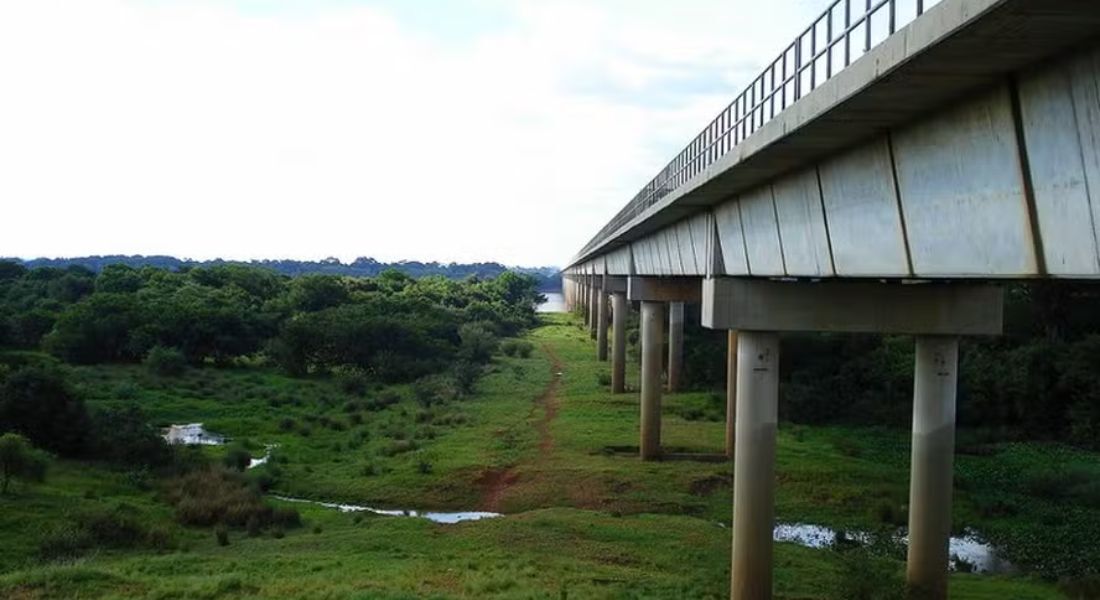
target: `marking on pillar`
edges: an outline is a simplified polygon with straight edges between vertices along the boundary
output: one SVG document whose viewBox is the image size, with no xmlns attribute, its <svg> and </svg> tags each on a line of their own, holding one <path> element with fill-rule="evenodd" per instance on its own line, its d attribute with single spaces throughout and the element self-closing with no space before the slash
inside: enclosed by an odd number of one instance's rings
<svg viewBox="0 0 1100 600">
<path fill-rule="evenodd" d="M 829 255 L 829 262 L 832 274 L 837 275 L 835 260 L 833 252 L 833 248 L 827 213 L 824 203 L 824 196 L 819 164 L 814 166 L 819 196 L 819 201 L 826 234 L 826 238 Z"/>
<path fill-rule="evenodd" d="M 773 214 L 777 237 L 779 244 L 779 248 L 781 260 L 781 264 L 784 275 L 789 275 L 785 258 L 785 252 L 783 244 L 783 239 L 774 192 L 774 185 L 768 183 L 769 193 L 773 210 Z"/>
<path fill-rule="evenodd" d="M 887 131 L 886 138 L 888 156 L 890 163 L 892 180 L 900 224 L 903 243 L 909 275 L 915 275 L 912 258 L 905 215 L 904 213 L 898 180 L 896 161 L 891 133 Z"/>
<path fill-rule="evenodd" d="M 1032 248 L 1037 274 L 1042 276 L 1047 274 L 1046 261 L 1039 224 L 1029 157 L 1026 142 L 1026 135 L 1022 120 L 1022 110 L 1020 100 L 1018 82 L 1015 76 L 1008 76 L 1008 88 L 1012 116 L 1015 132 L 1017 150 L 1027 212 L 1029 219 L 1029 227 L 1032 237 Z"/>
<path fill-rule="evenodd" d="M 738 224 L 741 230 L 741 234 L 747 274 L 751 276 L 752 272 L 751 263 L 747 247 L 747 243 L 744 226 L 744 220 L 741 208 L 741 199 L 739 196 L 736 200 L 736 204 L 738 212 Z"/>
</svg>

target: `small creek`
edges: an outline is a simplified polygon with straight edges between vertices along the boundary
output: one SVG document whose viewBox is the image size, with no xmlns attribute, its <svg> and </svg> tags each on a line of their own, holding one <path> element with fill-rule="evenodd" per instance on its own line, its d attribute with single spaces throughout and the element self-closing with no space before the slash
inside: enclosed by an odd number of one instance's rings
<svg viewBox="0 0 1100 600">
<path fill-rule="evenodd" d="M 223 435 L 207 431 L 202 423 L 192 423 L 190 424 L 172 425 L 162 429 L 162 436 L 169 445 L 224 445 L 229 439 Z M 251 458 L 247 468 L 251 469 L 267 463 L 271 456 L 272 450 L 279 446 L 276 444 L 265 444 L 265 454 L 259 458 Z"/>
<path fill-rule="evenodd" d="M 276 495 L 272 495 L 273 498 L 287 502 L 311 504 L 338 510 L 342 512 L 367 512 L 386 516 L 423 518 L 437 523 L 452 524 L 467 521 L 473 521 L 504 516 L 499 513 L 475 511 L 445 512 L 382 509 L 360 505 L 326 502 Z"/>
<path fill-rule="evenodd" d="M 961 560 L 969 564 L 975 573 L 1005 573 L 1014 571 L 1013 565 L 999 555 L 996 548 L 986 542 L 974 531 L 966 530 L 962 536 L 951 536 L 949 544 L 950 568 L 957 571 Z M 774 528 L 773 537 L 774 541 L 795 543 L 810 548 L 827 548 L 837 542 L 837 531 L 823 526 L 798 523 L 781 523 Z M 844 532 L 846 540 L 861 544 L 871 544 L 873 536 L 865 532 Z M 896 534 L 895 541 L 907 545 L 907 537 L 902 530 Z"/>
<path fill-rule="evenodd" d="M 957 570 L 960 559 L 972 566 L 974 573 L 1005 573 L 1014 571 L 1013 565 L 1001 557 L 995 548 L 986 542 L 975 532 L 968 530 L 963 535 L 951 537 L 949 549 L 951 569 Z M 447 524 L 501 517 L 500 513 L 477 511 L 443 512 L 393 509 L 384 509 L 361 505 L 319 501 L 276 495 L 271 497 L 287 502 L 310 504 L 346 512 L 366 512 L 385 516 L 423 518 L 436 523 Z M 830 547 L 837 542 L 837 531 L 824 526 L 799 523 L 779 523 L 773 530 L 773 541 L 794 543 L 811 548 L 820 549 Z M 181 425 L 173 425 L 163 430 L 163 437 L 170 444 L 203 445 L 221 445 L 227 442 L 226 436 L 207 431 L 201 422 Z M 872 543 L 872 535 L 864 532 L 844 532 L 845 539 L 862 544 Z M 266 444 L 264 456 L 257 458 L 252 458 L 247 468 L 251 469 L 267 463 L 276 444 Z M 907 543 L 907 536 L 900 530 L 894 539 L 903 544 Z"/>
</svg>

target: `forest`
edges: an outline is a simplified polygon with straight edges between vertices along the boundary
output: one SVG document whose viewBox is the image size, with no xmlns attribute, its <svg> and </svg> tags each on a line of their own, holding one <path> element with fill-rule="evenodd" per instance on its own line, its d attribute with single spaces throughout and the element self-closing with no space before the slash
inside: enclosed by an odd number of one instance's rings
<svg viewBox="0 0 1100 600">
<path fill-rule="evenodd" d="M 372 279 L 309 274 L 295 279 L 260 268 L 230 265 L 174 272 L 152 267 L 106 266 L 97 274 L 81 266 L 27 268 L 10 262 L 0 263 L 0 349 L 7 349 L 0 357 L 0 430 L 23 434 L 34 446 L 66 456 L 95 455 L 110 458 L 119 451 L 146 462 L 159 462 L 167 456 L 140 418 L 140 411 L 88 413 L 65 365 L 143 365 L 150 372 L 166 376 L 178 375 L 188 368 L 245 366 L 263 362 L 291 376 L 337 377 L 351 385 L 405 383 L 435 375 L 459 393 L 468 389 L 502 336 L 514 336 L 535 323 L 534 307 L 541 297 L 533 277 L 506 272 L 494 278 L 454 280 L 438 276 L 416 279 L 391 269 Z M 127 430 L 137 436 L 128 443 L 116 438 Z"/>
</svg>

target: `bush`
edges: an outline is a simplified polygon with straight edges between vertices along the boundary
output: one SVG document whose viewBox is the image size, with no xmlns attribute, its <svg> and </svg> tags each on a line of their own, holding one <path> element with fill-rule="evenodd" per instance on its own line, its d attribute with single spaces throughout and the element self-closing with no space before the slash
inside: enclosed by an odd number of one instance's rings
<svg viewBox="0 0 1100 600">
<path fill-rule="evenodd" d="M 28 482 L 40 482 L 44 480 L 47 466 L 47 459 L 45 454 L 36 450 L 25 437 L 15 434 L 9 433 L 0 436 L 0 495 L 6 495 L 11 481 L 15 479 L 19 479 Z"/>
<path fill-rule="evenodd" d="M 141 514 L 134 506 L 119 504 L 111 508 L 101 509 L 80 513 L 69 523 L 46 535 L 39 544 L 38 555 L 45 560 L 54 560 L 74 558 L 96 548 L 121 549 L 143 548 L 157 550 L 167 550 L 175 547 L 175 542 L 171 534 L 163 529 L 147 527 Z"/>
<path fill-rule="evenodd" d="M 519 341 L 517 349 L 517 355 L 522 358 L 528 358 L 532 355 L 534 348 L 533 344 L 529 342 L 525 341 Z"/>
<path fill-rule="evenodd" d="M 64 372 L 56 367 L 41 365 L 29 365 L 13 370 L 0 384 L 0 433 L 9 431 L 18 433 L 25 437 L 35 446 L 63 456 L 82 456 L 86 450 L 91 423 L 83 401 L 72 389 Z"/>
<path fill-rule="evenodd" d="M 460 340 L 459 353 L 464 359 L 474 362 L 488 362 L 497 349 L 498 343 L 495 330 L 491 324 L 486 322 L 465 323 L 459 328 L 458 333 Z"/>
<path fill-rule="evenodd" d="M 274 509 L 265 503 L 259 493 L 250 486 L 247 479 L 241 474 L 223 469 L 208 469 L 193 472 L 171 480 L 167 485 L 166 500 L 175 507 L 177 521 L 184 525 L 205 526 L 223 524 L 229 527 L 245 527 L 251 518 L 257 519 L 261 525 L 279 524 L 286 526 L 296 526 L 301 522 L 297 511 L 290 509 Z"/>
<path fill-rule="evenodd" d="M 515 357 L 518 353 L 518 341 L 510 339 L 503 341 L 500 345 L 500 349 L 503 354 L 510 357 Z"/>
<path fill-rule="evenodd" d="M 223 525 L 218 525 L 215 529 L 215 535 L 218 545 L 223 547 L 229 545 L 229 533 L 227 528 Z"/>
<path fill-rule="evenodd" d="M 245 471 L 251 463 L 252 458 L 251 454 L 246 448 L 239 444 L 234 444 L 227 447 L 226 452 L 223 458 L 223 464 L 228 468 L 241 472 Z"/>
<path fill-rule="evenodd" d="M 144 366 L 155 375 L 165 377 L 173 377 L 181 375 L 187 367 L 187 360 L 183 353 L 179 350 L 175 348 L 160 346 L 155 346 L 148 353 L 143 362 Z"/>
<path fill-rule="evenodd" d="M 173 458 L 171 449 L 157 430 L 150 426 L 147 416 L 135 404 L 123 409 L 103 409 L 93 415 L 92 420 L 93 433 L 92 438 L 93 453 L 97 457 L 113 463 L 131 467 L 157 467 L 169 464 Z"/>
</svg>

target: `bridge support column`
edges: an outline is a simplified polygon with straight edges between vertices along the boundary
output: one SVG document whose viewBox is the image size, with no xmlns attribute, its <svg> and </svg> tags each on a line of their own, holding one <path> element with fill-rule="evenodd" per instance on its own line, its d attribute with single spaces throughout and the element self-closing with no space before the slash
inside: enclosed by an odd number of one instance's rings
<svg viewBox="0 0 1100 600">
<path fill-rule="evenodd" d="M 735 457 L 735 441 L 736 407 L 738 356 L 738 332 L 730 330 L 727 336 L 727 370 L 726 403 L 725 451 L 727 456 L 731 458 Z"/>
<path fill-rule="evenodd" d="M 772 598 L 772 563 L 778 387 L 779 337 L 776 333 L 745 331 L 738 336 L 738 386 L 736 394 L 736 442 L 733 497 L 731 600 L 752 600 Z"/>
<path fill-rule="evenodd" d="M 591 278 L 591 284 L 589 288 L 589 313 L 590 317 L 588 322 L 590 337 L 594 340 L 597 336 L 597 331 L 599 316 L 599 290 L 596 284 L 596 279 L 594 275 Z"/>
<path fill-rule="evenodd" d="M 957 381 L 958 338 L 945 336 L 918 336 L 916 340 L 910 493 L 909 506 L 909 542 L 907 562 L 907 582 L 920 598 L 941 599 L 947 597 L 947 582 L 951 520 Z"/>
<path fill-rule="evenodd" d="M 608 332 L 609 312 L 610 308 L 608 295 L 606 291 L 606 285 L 601 284 L 601 289 L 598 290 L 597 323 L 597 357 L 598 361 L 607 361 L 608 357 Z"/>
<path fill-rule="evenodd" d="M 664 317 L 664 302 L 644 301 L 641 304 L 641 381 L 640 456 L 642 460 L 654 460 L 660 457 L 661 409 L 662 334 Z"/>
<path fill-rule="evenodd" d="M 660 403 L 662 391 L 661 378 L 663 364 L 663 330 L 665 322 L 664 307 L 671 302 L 699 302 L 701 289 L 699 278 L 687 277 L 657 277 L 631 276 L 626 278 L 627 300 L 641 302 L 641 332 L 642 352 L 641 383 L 642 425 L 640 450 L 643 461 L 658 458 L 660 451 Z"/>
<path fill-rule="evenodd" d="M 669 392 L 676 392 L 680 389 L 683 361 L 683 338 L 684 302 L 669 302 L 668 363 L 667 385 Z"/>
<path fill-rule="evenodd" d="M 612 364 L 612 371 L 611 375 L 612 385 L 612 393 L 618 394 L 625 392 L 626 331 L 625 330 L 627 317 L 627 305 L 625 292 L 613 292 L 612 297 L 613 329 Z"/>
</svg>

